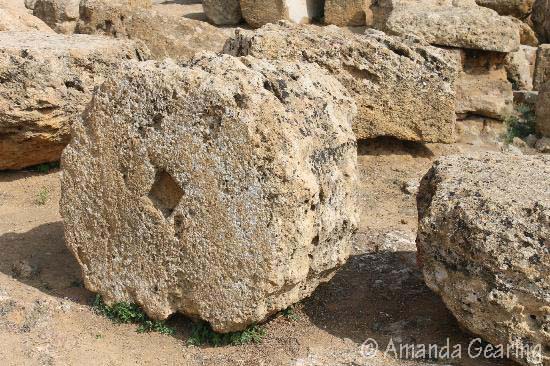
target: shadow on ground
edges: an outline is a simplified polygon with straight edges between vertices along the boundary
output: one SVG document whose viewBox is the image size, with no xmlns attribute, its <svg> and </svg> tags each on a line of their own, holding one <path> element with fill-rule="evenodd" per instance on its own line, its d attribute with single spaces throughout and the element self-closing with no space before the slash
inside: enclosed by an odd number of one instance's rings
<svg viewBox="0 0 550 366">
<path fill-rule="evenodd" d="M 0 272 L 13 277 L 19 281 L 36 288 L 45 293 L 62 298 L 68 298 L 79 303 L 88 303 L 93 294 L 84 289 L 82 285 L 80 269 L 77 262 L 64 244 L 63 225 L 61 221 L 41 225 L 25 233 L 7 233 L 0 236 Z"/>
<path fill-rule="evenodd" d="M 361 345 L 368 338 L 376 339 L 381 349 L 385 350 L 391 339 L 398 348 L 400 344 L 437 344 L 444 347 L 448 338 L 451 345 L 460 344 L 465 358 L 461 360 L 439 359 L 430 355 L 421 361 L 463 365 L 514 365 L 508 360 L 473 360 L 466 357 L 469 343 L 476 337 L 461 330 L 455 319 L 445 306 L 441 299 L 425 285 L 420 271 L 416 265 L 416 252 L 408 251 L 399 252 L 378 252 L 353 256 L 329 283 L 320 286 L 310 298 L 304 302 L 304 311 L 315 325 L 340 338 L 348 338 Z"/>
</svg>

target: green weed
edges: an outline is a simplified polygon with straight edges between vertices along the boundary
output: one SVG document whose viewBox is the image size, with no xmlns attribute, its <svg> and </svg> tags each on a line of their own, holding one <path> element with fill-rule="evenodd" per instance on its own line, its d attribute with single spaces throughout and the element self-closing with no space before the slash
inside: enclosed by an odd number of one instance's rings
<svg viewBox="0 0 550 366">
<path fill-rule="evenodd" d="M 504 136 L 504 140 L 508 145 L 512 142 L 515 137 L 521 138 L 525 138 L 531 134 L 535 134 L 536 122 L 535 112 L 528 106 L 522 104 L 517 107 L 518 114 L 510 116 L 505 120 L 507 130 Z"/>
<path fill-rule="evenodd" d="M 217 347 L 227 345 L 241 345 L 253 343 L 261 343 L 261 342 L 265 335 L 265 329 L 259 325 L 254 325 L 242 331 L 223 334 L 214 332 L 209 324 L 204 322 L 201 322 L 194 325 L 192 333 L 187 342 L 187 344 L 196 346 L 207 345 Z"/>
<path fill-rule="evenodd" d="M 164 321 L 157 321 L 149 319 L 142 309 L 137 305 L 124 302 L 117 303 L 111 306 L 106 305 L 100 295 L 96 295 L 92 305 L 95 312 L 108 318 L 115 323 L 122 324 L 138 324 L 137 333 L 157 332 L 162 334 L 171 335 L 175 334 L 175 329 L 167 326 Z"/>
<path fill-rule="evenodd" d="M 49 198 L 49 191 L 47 187 L 42 187 L 38 193 L 37 194 L 35 201 L 36 204 L 41 206 L 46 204 Z"/>
</svg>

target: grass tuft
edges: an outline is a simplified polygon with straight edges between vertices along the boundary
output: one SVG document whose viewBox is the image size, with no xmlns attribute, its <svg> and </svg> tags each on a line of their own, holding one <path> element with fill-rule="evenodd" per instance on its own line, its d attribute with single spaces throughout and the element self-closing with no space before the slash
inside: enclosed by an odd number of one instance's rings
<svg viewBox="0 0 550 366">
<path fill-rule="evenodd" d="M 293 307 L 291 306 L 281 311 L 281 314 L 286 318 L 291 321 L 298 321 L 299 319 L 299 317 L 297 313 L 295 312 Z"/>
<path fill-rule="evenodd" d="M 47 187 L 42 187 L 37 194 L 35 201 L 36 204 L 40 206 L 42 206 L 46 204 L 49 198 L 49 191 Z"/>
<path fill-rule="evenodd" d="M 45 163 L 34 166 L 30 168 L 31 171 L 35 171 L 43 174 L 48 173 L 52 170 L 57 169 L 61 166 L 59 162 L 52 162 L 50 163 Z"/>
<path fill-rule="evenodd" d="M 223 334 L 214 332 L 209 324 L 205 322 L 201 322 L 194 325 L 192 333 L 187 342 L 187 344 L 197 346 L 208 345 L 216 347 L 228 345 L 234 345 L 232 346 L 256 343 L 261 343 L 265 335 L 265 329 L 259 325 L 254 325 L 242 331 Z"/>
<path fill-rule="evenodd" d="M 505 123 L 507 127 L 507 130 L 504 136 L 504 141 L 508 144 L 512 143 L 513 139 L 517 137 L 520 138 L 524 138 L 532 134 L 535 134 L 536 126 L 536 118 L 535 113 L 532 108 L 526 105 L 522 104 L 517 107 L 517 115 L 510 116 L 506 118 Z"/>
<path fill-rule="evenodd" d="M 106 317 L 115 323 L 120 324 L 139 324 L 137 332 L 140 333 L 156 332 L 167 335 L 172 335 L 175 333 L 175 329 L 166 325 L 164 321 L 157 321 L 149 319 L 143 311 L 138 305 L 124 302 L 117 303 L 111 306 L 106 305 L 100 295 L 97 294 L 92 304 L 92 307 L 97 314 L 102 315 Z"/>
</svg>

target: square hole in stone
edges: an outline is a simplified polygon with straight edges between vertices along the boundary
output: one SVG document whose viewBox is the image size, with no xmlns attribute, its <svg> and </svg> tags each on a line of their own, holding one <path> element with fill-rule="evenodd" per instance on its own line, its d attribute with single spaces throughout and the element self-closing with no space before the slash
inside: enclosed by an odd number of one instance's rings
<svg viewBox="0 0 550 366">
<path fill-rule="evenodd" d="M 155 177 L 155 180 L 148 195 L 149 198 L 157 209 L 162 212 L 165 218 L 170 216 L 180 201 L 184 194 L 184 192 L 175 180 L 165 171 L 158 171 Z"/>
</svg>

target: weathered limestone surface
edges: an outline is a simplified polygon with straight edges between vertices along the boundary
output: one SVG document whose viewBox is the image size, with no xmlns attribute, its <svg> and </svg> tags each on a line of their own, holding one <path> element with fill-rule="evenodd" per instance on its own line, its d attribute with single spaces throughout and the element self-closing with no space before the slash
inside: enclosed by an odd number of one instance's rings
<svg viewBox="0 0 550 366">
<path fill-rule="evenodd" d="M 534 28 L 538 35 L 541 43 L 550 43 L 550 2 L 547 0 L 535 0 L 531 16 L 531 20 L 533 24 Z"/>
<path fill-rule="evenodd" d="M 541 87 L 539 93 L 537 101 L 536 111 L 537 125 L 537 132 L 543 136 L 550 137 L 550 80 Z"/>
<path fill-rule="evenodd" d="M 4 0 L 0 0 L 0 31 L 37 31 L 47 33 L 54 33 L 54 31 L 40 19 L 30 14 L 22 2 L 20 7 L 15 6 L 13 2 Z"/>
<path fill-rule="evenodd" d="M 79 15 L 79 6 L 80 0 L 35 0 L 33 15 L 41 19 L 57 33 L 70 34 L 74 32 Z"/>
<path fill-rule="evenodd" d="M 520 36 L 520 41 L 521 45 L 526 45 L 534 47 L 538 46 L 540 42 L 539 41 L 536 33 L 531 26 L 527 23 L 519 19 L 509 16 L 508 19 L 515 23 L 519 30 Z"/>
<path fill-rule="evenodd" d="M 495 10 L 499 15 L 508 16 L 512 16 L 519 19 L 526 19 L 531 13 L 534 1 L 535 0 L 476 0 L 476 4 Z"/>
<path fill-rule="evenodd" d="M 236 25 L 242 22 L 242 15 L 240 3 L 240 0 L 203 0 L 202 4 L 205 13 L 208 19 L 213 23 L 217 25 Z"/>
<path fill-rule="evenodd" d="M 505 65 L 508 75 L 508 79 L 512 84 L 515 90 L 533 90 L 533 79 L 537 49 L 536 47 L 524 46 L 522 45 L 518 51 L 507 54 L 505 61 Z"/>
<path fill-rule="evenodd" d="M 240 32 L 227 42 L 224 52 L 236 55 L 250 55 L 261 58 L 313 62 L 318 64 L 341 81 L 355 99 L 359 111 L 354 123 L 354 131 L 359 139 L 390 136 L 405 140 L 435 142 L 454 142 L 455 100 L 453 84 L 457 75 L 458 64 L 443 51 L 418 40 L 387 36 L 380 31 L 371 31 L 367 34 L 354 34 L 339 27 L 296 26 L 288 23 L 276 25 L 270 24 L 255 32 Z"/>
<path fill-rule="evenodd" d="M 372 11 L 370 10 L 371 0 L 325 0 L 324 17 L 325 24 L 331 24 L 339 26 L 363 26 L 372 24 Z"/>
<path fill-rule="evenodd" d="M 137 39 L 143 41 L 155 59 L 163 59 L 168 57 L 178 60 L 189 60 L 197 52 L 203 50 L 220 52 L 228 36 L 226 32 L 207 23 L 178 16 L 163 15 L 153 10 L 144 8 L 143 4 L 139 3 L 130 5 L 102 0 L 82 0 L 80 4 L 80 18 L 76 29 L 77 33 L 104 35 L 124 39 Z"/>
<path fill-rule="evenodd" d="M 516 156 L 509 154 L 487 154 L 477 158 L 465 156 L 450 156 L 437 161 L 422 181 L 418 195 L 419 229 L 417 238 L 418 256 L 427 285 L 441 296 L 446 305 L 464 327 L 495 345 L 516 345 L 520 349 L 529 345 L 532 352 L 522 355 L 512 352 L 511 357 L 525 365 L 546 366 L 550 364 L 550 340 L 548 332 L 550 325 L 550 254 L 548 247 L 550 240 L 550 156 Z"/>
<path fill-rule="evenodd" d="M 508 80 L 505 60 L 507 55 L 499 52 L 490 52 L 471 50 L 449 49 L 448 52 L 463 66 L 455 85 L 457 102 L 456 107 L 456 112 L 460 115 L 478 115 L 502 120 L 509 116 L 513 111 L 513 86 Z"/>
<path fill-rule="evenodd" d="M 548 81 L 550 81 L 550 44 L 544 44 L 539 46 L 536 57 L 536 62 L 534 76 L 534 89 L 538 90 Z"/>
<path fill-rule="evenodd" d="M 373 9 L 375 26 L 388 33 L 398 35 L 414 35 L 424 39 L 431 44 L 442 46 L 503 52 L 512 52 L 517 50 L 520 44 L 520 36 L 518 28 L 515 22 L 506 17 L 499 16 L 494 10 L 478 6 L 472 1 L 449 1 L 391 0 L 380 0 L 378 6 Z"/>
<path fill-rule="evenodd" d="M 250 26 L 257 28 L 269 23 L 276 23 L 280 20 L 285 20 L 300 24 L 306 24 L 322 17 L 324 0 L 240 0 L 243 17 Z"/>
<path fill-rule="evenodd" d="M 331 278 L 336 270 L 348 257 L 357 226 L 356 193 L 356 141 L 350 126 L 356 107 L 342 85 L 315 65 L 265 61 L 252 58 L 236 58 L 226 55 L 203 54 L 182 68 L 171 61 L 127 64 L 121 74 L 108 80 L 96 93 L 82 121 L 73 126 L 74 137 L 62 156 L 63 169 L 61 211 L 64 218 L 66 241 L 81 265 L 86 287 L 103 295 L 107 302 L 120 301 L 137 302 L 152 318 L 163 319 L 176 311 L 206 320 L 219 332 L 240 330 L 308 296 L 318 284 Z"/>
<path fill-rule="evenodd" d="M 59 160 L 63 148 L 68 142 L 70 134 L 69 125 L 82 111 L 91 98 L 93 89 L 123 61 L 147 56 L 147 50 L 130 41 L 118 41 L 101 37 L 79 35 L 67 36 L 30 32 L 0 32 L 0 73 L 2 82 L 0 84 L 0 169 L 19 169 L 37 164 Z"/>
</svg>

